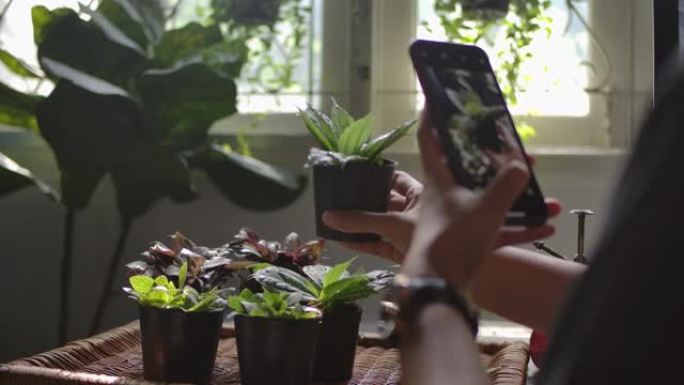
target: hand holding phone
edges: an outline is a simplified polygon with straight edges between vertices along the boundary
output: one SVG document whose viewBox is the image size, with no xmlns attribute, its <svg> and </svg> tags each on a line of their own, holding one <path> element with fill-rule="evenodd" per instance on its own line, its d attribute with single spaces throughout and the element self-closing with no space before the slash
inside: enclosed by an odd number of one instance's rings
<svg viewBox="0 0 684 385">
<path fill-rule="evenodd" d="M 410 53 L 429 106 L 430 113 L 450 168 L 458 183 L 473 190 L 483 189 L 491 183 L 501 165 L 515 158 L 527 165 L 531 175 L 529 185 L 518 199 L 506 218 L 506 225 L 532 227 L 541 225 L 546 222 L 548 214 L 542 193 L 528 163 L 527 157 L 485 52 L 474 46 L 419 40 L 412 44 Z"/>
</svg>

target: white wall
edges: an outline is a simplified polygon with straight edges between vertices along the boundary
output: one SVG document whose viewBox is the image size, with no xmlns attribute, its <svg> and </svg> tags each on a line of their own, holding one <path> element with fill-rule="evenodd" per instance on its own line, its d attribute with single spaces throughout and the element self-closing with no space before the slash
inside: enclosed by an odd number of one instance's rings
<svg viewBox="0 0 684 385">
<path fill-rule="evenodd" d="M 26 189 L 0 201 L 0 337 L 0 362 L 13 358 L 32 354 L 55 347 L 58 307 L 58 283 L 64 210 L 58 205 L 50 202 L 32 189 Z M 134 260 L 147 243 L 179 230 L 201 244 L 218 245 L 228 240 L 242 225 L 252 227 L 268 238 L 281 238 L 290 231 L 296 231 L 306 238 L 314 238 L 313 209 L 310 189 L 290 207 L 273 213 L 262 214 L 245 211 L 226 201 L 200 172 L 194 177 L 202 198 L 186 206 L 161 201 L 150 213 L 136 222 L 125 252 L 126 261 Z M 89 208 L 78 219 L 76 238 L 75 263 L 73 274 L 70 337 L 75 338 L 85 336 L 100 287 L 99 280 L 104 274 L 117 234 L 118 223 L 111 189 L 107 184 L 101 186 Z M 600 218 L 605 217 L 607 208 L 604 203 L 621 156 L 601 154 L 587 155 L 542 155 L 538 156 L 538 177 L 545 193 L 560 198 L 566 208 L 590 208 L 596 211 Z M 0 133 L 0 150 L 33 169 L 52 184 L 57 186 L 57 176 L 49 149 L 23 134 Z M 296 136 L 253 140 L 256 154 L 295 168 L 304 164 L 307 150 L 307 141 Z M 567 214 L 558 220 L 558 234 L 546 243 L 569 255 L 574 255 L 575 235 L 575 220 Z M 135 318 L 137 309 L 133 303 L 122 296 L 113 301 L 107 313 L 106 329 Z M 395 155 L 404 170 L 418 174 L 419 166 L 415 155 Z M 328 255 L 335 261 L 350 257 L 351 253 L 331 245 Z M 368 268 L 384 266 L 384 262 L 374 257 L 366 256 L 359 260 Z M 367 318 L 375 318 L 377 311 L 372 304 L 367 306 Z M 590 239 L 595 238 L 597 227 L 593 221 L 589 226 Z"/>
</svg>

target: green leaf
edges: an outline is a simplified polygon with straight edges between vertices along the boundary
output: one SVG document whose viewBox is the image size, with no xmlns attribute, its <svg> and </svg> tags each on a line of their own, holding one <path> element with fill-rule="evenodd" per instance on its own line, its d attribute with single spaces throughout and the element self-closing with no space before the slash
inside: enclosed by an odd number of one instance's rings
<svg viewBox="0 0 684 385">
<path fill-rule="evenodd" d="M 305 110 L 299 109 L 300 115 L 304 122 L 307 128 L 311 134 L 319 143 L 324 149 L 331 151 L 337 151 L 337 141 L 331 141 L 328 136 L 324 132 L 324 123 L 320 121 L 319 116 L 316 111 L 309 107 Z"/>
<path fill-rule="evenodd" d="M 163 138 L 165 144 L 180 150 L 188 150 L 206 144 L 210 127 L 216 120 L 230 116 L 236 112 L 236 86 L 233 80 L 215 71 L 205 64 L 196 62 L 191 62 L 170 69 L 145 71 L 140 83 L 142 98 L 146 111 L 157 124 L 159 131 L 155 133 L 158 138 Z"/>
<path fill-rule="evenodd" d="M 346 128 L 344 132 L 340 136 L 338 146 L 338 151 L 345 155 L 358 155 L 363 145 L 367 142 L 371 135 L 372 131 L 372 117 L 369 115 L 355 122 Z"/>
<path fill-rule="evenodd" d="M 196 22 L 192 22 L 178 29 L 168 31 L 164 34 L 155 51 L 155 62 L 157 66 L 164 67 L 170 67 L 177 63 L 180 59 L 186 59 L 198 55 L 208 47 L 222 43 L 223 39 L 219 26 L 215 24 L 206 27 Z"/>
<path fill-rule="evenodd" d="M 324 308 L 329 308 L 342 303 L 346 303 L 365 298 L 375 293 L 375 292 L 369 285 L 368 277 L 363 276 L 351 276 L 353 277 L 344 278 L 333 282 L 329 285 L 323 288 L 319 298 Z"/>
<path fill-rule="evenodd" d="M 4 49 L 0 49 L 0 60 L 10 71 L 19 76 L 26 78 L 31 78 L 38 79 L 42 77 L 30 68 L 28 64 L 17 58 Z"/>
<path fill-rule="evenodd" d="M 129 282 L 132 289 L 139 293 L 147 293 L 151 291 L 155 283 L 154 279 L 148 276 L 137 275 L 129 278 Z"/>
<path fill-rule="evenodd" d="M 38 58 L 44 71 L 53 78 L 59 76 L 43 65 L 44 59 L 48 58 L 66 65 L 72 68 L 125 88 L 129 86 L 132 79 L 136 77 L 147 65 L 147 59 L 140 51 L 121 41 L 126 36 L 119 31 L 112 28 L 106 28 L 102 29 L 94 23 L 90 24 L 80 19 L 74 11 L 68 11 L 63 15 L 53 17 L 49 23 L 49 33 L 41 33 L 40 42 L 38 46 Z"/>
<path fill-rule="evenodd" d="M 188 160 L 193 168 L 199 168 L 205 171 L 210 179 L 226 198 L 243 208 L 260 211 L 268 211 L 282 208 L 288 206 L 298 198 L 305 189 L 307 180 L 304 174 L 296 174 L 288 170 L 265 163 L 257 159 L 245 156 L 229 151 L 219 145 L 213 145 L 202 151 L 189 154 Z"/>
<path fill-rule="evenodd" d="M 73 10 L 66 8 L 59 8 L 51 11 L 46 6 L 39 5 L 32 8 L 31 13 L 33 26 L 34 40 L 35 44 L 39 46 L 51 32 L 58 22 L 69 15 L 73 14 Z"/>
<path fill-rule="evenodd" d="M 393 272 L 384 270 L 377 270 L 366 273 L 365 276 L 368 278 L 370 287 L 377 292 L 381 291 L 389 287 L 392 283 L 394 279 L 395 275 Z"/>
<path fill-rule="evenodd" d="M 167 291 L 157 290 L 156 289 L 146 293 L 145 300 L 152 306 L 163 308 L 165 308 L 171 299 L 171 297 Z"/>
<path fill-rule="evenodd" d="M 43 182 L 33 176 L 33 175 L 29 170 L 22 167 L 13 160 L 0 152 L 0 198 L 28 186 L 34 185 L 42 193 L 48 196 L 53 200 L 58 201 L 59 197 L 56 191 Z"/>
<path fill-rule="evenodd" d="M 186 276 L 187 278 L 188 264 L 186 260 L 181 266 L 179 272 L 178 280 L 180 289 L 184 289 L 185 288 Z"/>
<path fill-rule="evenodd" d="M 42 97 L 36 96 L 28 95 L 15 90 L 0 82 L 0 124 L 4 124 L 12 126 L 25 128 L 33 131 L 37 130 L 36 112 L 36 108 Z"/>
<path fill-rule="evenodd" d="M 411 128 L 416 124 L 417 120 L 412 120 L 405 122 L 400 126 L 385 134 L 378 137 L 363 145 L 361 149 L 361 155 L 371 160 L 375 159 L 385 150 L 401 138 L 406 135 Z"/>
<path fill-rule="evenodd" d="M 239 78 L 244 64 L 248 61 L 249 50 L 245 42 L 240 40 L 235 41 L 226 41 L 208 47 L 200 52 L 202 61 L 217 71 L 234 79 Z"/>
<path fill-rule="evenodd" d="M 137 10 L 129 0 L 103 0 L 96 10 L 141 47 L 146 48 L 153 38 L 144 27 L 143 21 Z"/>
<path fill-rule="evenodd" d="M 211 306 L 213 302 L 217 300 L 219 296 L 216 291 L 213 290 L 209 292 L 203 293 L 199 301 L 193 306 L 186 311 L 191 312 L 198 312 L 205 311 Z"/>
<path fill-rule="evenodd" d="M 335 134 L 337 140 L 344 130 L 349 126 L 355 121 L 351 115 L 339 105 L 333 97 L 332 101 L 333 105 L 331 112 L 332 127 Z"/>
<path fill-rule="evenodd" d="M 266 289 L 279 292 L 290 292 L 288 293 L 298 292 L 303 294 L 303 298 L 308 301 L 316 301 L 316 296 L 309 291 L 310 286 L 307 283 L 307 279 L 297 273 L 287 269 L 276 266 L 271 266 L 271 267 L 264 269 L 258 271 L 251 276 Z"/>
<path fill-rule="evenodd" d="M 324 288 L 341 279 L 345 278 L 349 276 L 348 269 L 355 259 L 355 258 L 350 260 L 336 265 L 332 268 L 323 276 L 322 281 L 322 287 Z"/>
<path fill-rule="evenodd" d="M 167 277 L 162 275 L 163 276 L 159 276 L 154 279 L 154 284 L 158 286 L 162 286 L 166 287 L 168 285 L 169 281 Z"/>
<path fill-rule="evenodd" d="M 333 268 L 325 265 L 308 265 L 303 267 L 304 272 L 319 288 L 323 288 L 323 279 L 326 274 Z"/>
<path fill-rule="evenodd" d="M 232 296 L 228 298 L 228 307 L 232 310 L 239 314 L 244 315 L 248 315 L 245 313 L 247 313 L 245 308 L 242 304 L 242 300 L 240 297 L 236 296 Z"/>
<path fill-rule="evenodd" d="M 146 50 L 140 45 L 135 41 L 130 38 L 114 24 L 110 21 L 107 18 L 97 11 L 93 10 L 89 7 L 79 3 L 80 12 L 89 15 L 91 18 L 91 23 L 98 27 L 101 32 L 111 41 L 121 46 L 137 52 L 142 56 L 146 56 Z"/>
</svg>

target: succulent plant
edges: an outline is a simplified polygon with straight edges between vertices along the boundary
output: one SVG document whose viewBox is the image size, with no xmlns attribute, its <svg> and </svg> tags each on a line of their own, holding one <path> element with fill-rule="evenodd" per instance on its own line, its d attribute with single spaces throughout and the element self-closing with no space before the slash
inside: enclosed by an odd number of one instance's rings
<svg viewBox="0 0 684 385">
<path fill-rule="evenodd" d="M 279 291 L 272 291 L 266 290 L 262 293 L 254 293 L 248 289 L 243 289 L 239 295 L 231 296 L 228 299 L 228 306 L 237 314 L 252 317 L 261 317 L 279 319 L 313 319 L 321 317 L 321 312 L 317 309 L 301 305 L 300 296 L 296 293 L 290 293 Z"/>
<path fill-rule="evenodd" d="M 343 164 L 350 161 L 382 162 L 381 156 L 384 151 L 407 133 L 415 125 L 416 120 L 407 121 L 398 127 L 380 136 L 372 138 L 373 125 L 372 118 L 370 114 L 360 119 L 356 120 L 333 99 L 333 105 L 330 116 L 309 106 L 304 110 L 300 110 L 300 114 L 312 136 L 316 139 L 321 149 L 313 148 L 309 156 L 309 164 Z"/>
</svg>

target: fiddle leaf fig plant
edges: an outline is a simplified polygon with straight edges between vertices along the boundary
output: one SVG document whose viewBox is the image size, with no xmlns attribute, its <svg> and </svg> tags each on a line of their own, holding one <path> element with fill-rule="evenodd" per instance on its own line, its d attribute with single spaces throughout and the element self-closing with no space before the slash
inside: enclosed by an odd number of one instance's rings
<svg viewBox="0 0 684 385">
<path fill-rule="evenodd" d="M 375 294 L 389 287 L 394 277 L 394 273 L 382 270 L 373 271 L 368 273 L 358 272 L 352 274 L 348 270 L 353 260 L 333 266 L 320 265 L 304 266 L 304 276 L 292 271 L 275 266 L 264 267 L 254 272 L 253 278 L 268 290 L 292 293 L 297 293 L 302 301 L 323 311 L 329 311 L 341 305 L 348 304 Z"/>
<path fill-rule="evenodd" d="M 248 289 L 243 289 L 239 295 L 231 296 L 228 299 L 228 307 L 237 314 L 252 317 L 260 317 L 276 319 L 296 319 L 294 320 L 320 318 L 321 314 L 317 309 L 309 307 L 302 306 L 300 298 L 297 293 L 290 293 L 279 291 L 271 291 L 267 289 L 260 293 L 254 293 Z"/>
<path fill-rule="evenodd" d="M 304 110 L 300 110 L 300 114 L 308 130 L 322 148 L 312 148 L 309 158 L 309 164 L 337 164 L 349 161 L 382 162 L 381 156 L 384 151 L 407 133 L 415 124 L 417 120 L 411 120 L 378 137 L 372 138 L 373 126 L 373 119 L 370 114 L 360 119 L 356 120 L 333 99 L 333 106 L 329 116 L 309 106 Z"/>
<path fill-rule="evenodd" d="M 227 301 L 222 297 L 223 292 L 216 287 L 213 287 L 207 291 L 199 292 L 191 286 L 186 284 L 186 275 L 188 272 L 188 263 L 186 260 L 182 265 L 179 271 L 177 287 L 167 276 L 161 275 L 154 278 L 146 275 L 137 275 L 129 278 L 130 287 L 125 287 L 124 291 L 129 294 L 129 297 L 136 300 L 143 306 L 149 306 L 164 309 L 179 309 L 188 312 L 221 311 L 226 307 Z"/>
</svg>

